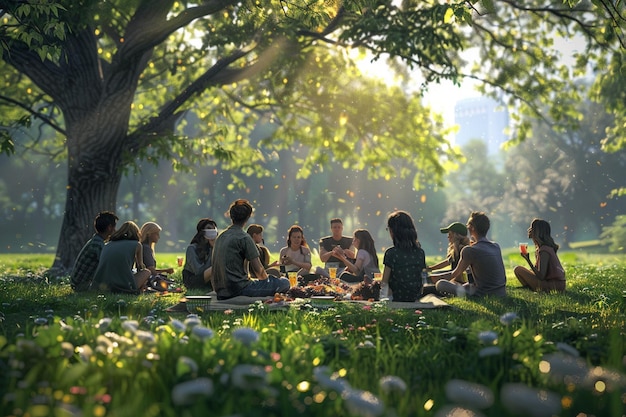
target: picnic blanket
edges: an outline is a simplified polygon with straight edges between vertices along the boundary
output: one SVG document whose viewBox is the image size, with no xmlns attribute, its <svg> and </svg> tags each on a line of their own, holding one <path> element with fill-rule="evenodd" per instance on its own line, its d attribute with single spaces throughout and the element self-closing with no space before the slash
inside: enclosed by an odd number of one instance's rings
<svg viewBox="0 0 626 417">
<path fill-rule="evenodd" d="M 238 296 L 225 300 L 218 300 L 215 292 L 212 292 L 207 295 L 213 296 L 209 309 L 211 311 L 216 311 L 235 310 L 248 309 L 252 305 L 258 302 L 262 302 L 267 309 L 274 310 L 281 310 L 290 308 L 290 303 L 273 303 L 265 304 L 265 301 L 269 300 L 273 297 L 256 297 Z M 393 301 L 385 302 L 386 306 L 391 309 L 429 309 L 449 307 L 448 303 L 432 294 L 423 297 L 419 300 L 415 302 L 397 302 Z M 370 305 L 378 302 L 350 300 L 345 300 L 340 303 L 356 303 L 366 305 Z"/>
</svg>

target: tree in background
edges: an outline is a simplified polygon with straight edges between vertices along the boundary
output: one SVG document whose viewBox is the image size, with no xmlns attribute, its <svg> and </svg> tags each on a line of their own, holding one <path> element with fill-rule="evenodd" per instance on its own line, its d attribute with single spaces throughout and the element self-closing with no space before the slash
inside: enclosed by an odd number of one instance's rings
<svg viewBox="0 0 626 417">
<path fill-rule="evenodd" d="M 2 0 L 0 14 L 5 23 L 0 29 L 0 46 L 3 62 L 15 70 L 3 73 L 4 88 L 0 100 L 12 110 L 3 125 L 18 127 L 32 116 L 44 121 L 55 131 L 68 167 L 67 195 L 55 266 L 67 269 L 91 231 L 93 215 L 103 209 L 114 209 L 123 170 L 140 158 L 169 160 L 177 168 L 191 167 L 217 158 L 226 170 L 247 175 L 268 175 L 263 163 L 272 152 L 300 142 L 309 150 L 300 162 L 303 176 L 312 172 L 314 166 L 336 160 L 358 169 L 378 163 L 371 175 L 411 175 L 417 187 L 425 180 L 439 181 L 447 162 L 455 158 L 423 108 L 417 105 L 406 106 L 403 114 L 384 114 L 366 125 L 348 124 L 358 103 L 343 94 L 342 76 L 354 70 L 345 59 L 343 65 L 334 64 L 345 48 L 361 48 L 379 59 L 387 54 L 422 74 L 425 84 L 446 78 L 458 80 L 462 63 L 457 53 L 471 45 L 468 35 L 475 37 L 486 54 L 484 70 L 469 74 L 505 90 L 525 108 L 536 109 L 542 100 L 568 104 L 569 100 L 554 100 L 554 93 L 571 94 L 564 82 L 567 78 L 548 49 L 551 29 L 583 33 L 592 49 L 613 47 L 622 40 L 618 18 L 607 8 L 612 2 L 531 8 L 508 2 L 452 2 L 443 4 L 409 1 L 290 2 L 276 1 L 202 1 L 194 4 L 172 0 L 102 1 L 93 0 L 34 3 Z M 262 149 L 250 146 L 250 134 L 262 118 L 268 117 L 277 126 L 272 135 L 260 142 Z M 188 138 L 181 134 L 182 115 L 193 111 L 198 117 L 201 137 Z M 14 148 L 11 130 L 2 130 L 1 149 L 8 153 Z M 569 108 L 560 106 L 555 115 L 567 114 Z M 317 68 L 318 74 L 310 75 L 307 68 Z M 363 103 L 376 103 L 374 94 Z M 407 118 L 413 123 L 408 129 L 404 124 Z"/>
<path fill-rule="evenodd" d="M 505 178 L 494 163 L 494 157 L 489 155 L 487 145 L 481 139 L 473 139 L 461 148 L 461 152 L 465 158 L 465 162 L 461 164 L 458 170 L 447 175 L 445 192 L 447 199 L 447 207 L 444 220 L 447 222 L 464 221 L 468 218 L 471 211 L 483 211 L 495 219 L 499 212 L 500 203 L 506 187 Z"/>
<path fill-rule="evenodd" d="M 520 145 L 507 149 L 505 169 L 511 184 L 506 190 L 503 201 L 503 210 L 511 214 L 512 221 L 521 225 L 528 224 L 533 217 L 540 217 L 549 220 L 555 233 L 559 234 L 563 242 L 596 238 L 603 228 L 611 224 L 617 215 L 626 211 L 626 201 L 613 194 L 612 190 L 626 186 L 626 179 L 620 174 L 626 170 L 626 160 L 618 153 L 607 153 L 602 151 L 602 143 L 606 131 L 614 124 L 614 118 L 599 105 L 589 101 L 583 101 L 578 108 L 580 119 L 578 127 L 565 129 L 561 131 L 553 129 L 549 122 L 537 121 L 533 124 L 532 137 Z"/>
<path fill-rule="evenodd" d="M 604 227 L 601 236 L 600 234 L 601 244 L 608 246 L 610 251 L 618 253 L 624 253 L 626 246 L 626 215 L 618 215 L 612 224 Z"/>
</svg>

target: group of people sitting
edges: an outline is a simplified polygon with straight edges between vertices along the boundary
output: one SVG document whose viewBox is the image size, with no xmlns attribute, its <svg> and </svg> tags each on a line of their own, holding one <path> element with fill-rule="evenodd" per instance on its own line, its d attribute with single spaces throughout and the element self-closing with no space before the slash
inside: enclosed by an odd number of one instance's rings
<svg viewBox="0 0 626 417">
<path fill-rule="evenodd" d="M 491 223 L 484 212 L 472 212 L 466 224 L 454 223 L 440 231 L 448 234 L 449 245 L 446 260 L 427 267 L 425 254 L 419 241 L 413 219 L 406 211 L 395 211 L 387 217 L 387 229 L 394 245 L 384 252 L 382 274 L 374 241 L 368 230 L 358 228 L 351 238 L 343 235 L 343 222 L 337 218 L 330 220 L 331 235 L 319 240 L 319 255 L 324 267 L 312 268 L 311 252 L 301 226 L 295 225 L 288 229 L 287 245 L 280 250 L 278 260 L 271 262 L 269 250 L 263 245 L 263 226 L 254 223 L 244 230 L 254 210 L 248 200 L 239 199 L 231 204 L 229 210 L 232 225 L 218 233 L 216 221 L 205 217 L 197 223 L 196 232 L 187 249 L 182 273 L 184 285 L 189 289 L 215 290 L 218 299 L 226 299 L 241 295 L 259 297 L 287 292 L 291 286 L 286 273 L 295 272 L 306 281 L 337 270 L 337 278 L 346 283 L 371 282 L 376 275 L 381 275 L 382 296 L 398 301 L 415 301 L 423 294 L 474 296 L 505 296 L 506 276 L 501 250 L 498 244 L 486 238 Z M 144 289 L 150 277 L 160 273 L 173 273 L 173 268 L 157 269 L 153 246 L 159 241 L 161 227 L 153 222 L 145 223 L 140 230 L 132 221 L 126 222 L 116 231 L 117 217 L 111 212 L 102 212 L 95 219 L 96 233 L 80 252 L 71 277 L 72 286 L 77 292 L 89 289 L 137 293 Z M 552 238 L 549 223 L 540 219 L 533 219 L 527 235 L 535 244 L 535 263 L 531 262 L 529 253 L 521 253 L 531 269 L 518 265 L 513 272 L 523 286 L 536 291 L 565 291 L 565 273 L 556 254 L 559 247 Z M 430 273 L 429 283 L 423 284 L 424 273 L 436 271 L 450 266 L 448 271 Z"/>
<path fill-rule="evenodd" d="M 116 228 L 118 217 L 113 213 L 106 211 L 98 214 L 94 222 L 96 233 L 82 248 L 75 263 L 71 276 L 71 286 L 76 291 L 85 291 L 89 290 L 108 291 L 122 293 L 138 293 L 145 288 L 150 277 L 162 273 L 174 273 L 173 268 L 157 269 L 154 248 L 160 237 L 161 226 L 153 222 L 147 222 L 140 228 L 132 221 L 124 222 L 119 229 Z"/>
</svg>

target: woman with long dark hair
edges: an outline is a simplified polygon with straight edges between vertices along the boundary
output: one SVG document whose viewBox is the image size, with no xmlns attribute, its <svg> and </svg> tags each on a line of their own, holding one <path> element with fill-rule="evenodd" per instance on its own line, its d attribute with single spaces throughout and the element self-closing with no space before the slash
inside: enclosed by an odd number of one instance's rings
<svg viewBox="0 0 626 417">
<path fill-rule="evenodd" d="M 387 227 L 394 246 L 385 251 L 383 262 L 384 266 L 382 281 L 383 290 L 388 285 L 393 301 L 415 302 L 420 295 L 422 286 L 421 273 L 426 267 L 425 254 L 418 240 L 417 232 L 412 218 L 407 212 L 397 211 L 390 214 L 387 221 Z"/>
<path fill-rule="evenodd" d="M 184 285 L 189 289 L 206 289 L 210 291 L 212 289 L 211 282 L 212 267 L 211 260 L 214 242 L 217 237 L 218 233 L 216 222 L 209 218 L 202 218 L 198 222 L 196 227 L 197 231 L 186 250 L 185 262 L 182 273 Z"/>
<path fill-rule="evenodd" d="M 524 288 L 528 288 L 534 291 L 544 292 L 555 291 L 561 292 L 565 291 L 566 281 L 565 272 L 556 253 L 559 249 L 559 245 L 555 243 L 551 235 L 551 228 L 548 222 L 542 219 L 534 218 L 528 230 L 528 237 L 532 239 L 535 245 L 535 265 L 530 260 L 530 256 L 527 252 L 520 254 L 527 262 L 531 269 L 520 266 L 514 267 L 514 273 Z"/>
<path fill-rule="evenodd" d="M 374 241 L 369 231 L 362 229 L 357 229 L 353 235 L 352 246 L 357 247 L 356 258 L 354 263 L 343 254 L 343 251 L 338 251 L 332 255 L 339 258 L 345 264 L 345 269 L 339 277 L 342 280 L 351 283 L 363 282 L 366 275 L 372 281 L 374 277 L 374 273 L 380 272 L 379 263 Z"/>
</svg>

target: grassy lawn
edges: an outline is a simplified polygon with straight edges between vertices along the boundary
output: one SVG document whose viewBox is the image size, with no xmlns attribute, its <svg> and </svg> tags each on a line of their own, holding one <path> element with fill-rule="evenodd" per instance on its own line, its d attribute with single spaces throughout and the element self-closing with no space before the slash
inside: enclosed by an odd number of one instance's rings
<svg viewBox="0 0 626 417">
<path fill-rule="evenodd" d="M 448 299 L 451 308 L 431 310 L 391 310 L 379 302 L 367 307 L 343 303 L 325 311 L 307 307 L 285 311 L 269 311 L 261 305 L 243 311 L 213 312 L 193 317 L 163 311 L 180 298 L 179 294 L 163 296 L 76 295 L 70 290 L 67 279 L 53 280 L 44 277 L 53 255 L 0 255 L 0 416 L 191 416 L 202 415 L 231 416 L 329 416 L 553 416 L 622 416 L 626 408 L 625 289 L 626 255 L 561 253 L 568 279 L 566 294 L 537 294 L 521 289 L 510 270 L 523 259 L 513 251 L 504 253 L 508 279 L 508 298 L 478 300 Z M 174 266 L 180 279 L 175 254 L 158 254 L 159 266 Z"/>
</svg>

